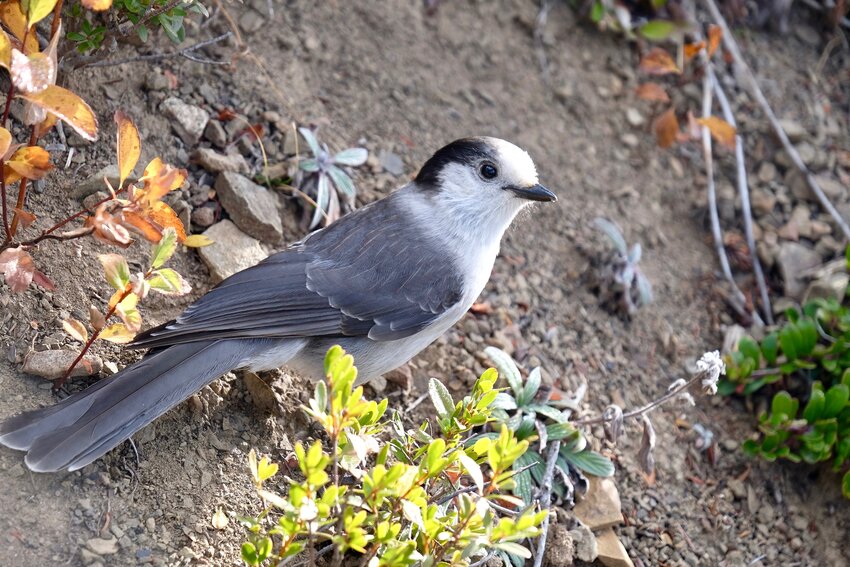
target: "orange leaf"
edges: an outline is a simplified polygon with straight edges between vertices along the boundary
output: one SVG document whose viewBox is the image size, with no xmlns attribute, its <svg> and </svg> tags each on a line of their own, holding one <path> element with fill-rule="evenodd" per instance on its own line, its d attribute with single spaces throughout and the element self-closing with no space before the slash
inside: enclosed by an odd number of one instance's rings
<svg viewBox="0 0 850 567">
<path fill-rule="evenodd" d="M 5 173 L 7 183 L 16 181 L 22 177 L 30 179 L 40 179 L 54 167 L 50 162 L 50 155 L 45 149 L 38 146 L 26 146 L 17 150 L 5 164 L 18 176 L 14 181 L 9 181 L 9 177 L 14 177 L 14 175 L 10 176 Z"/>
<path fill-rule="evenodd" d="M 0 127 L 0 156 L 4 156 L 10 147 L 12 140 L 12 136 L 10 132 L 5 128 Z"/>
<path fill-rule="evenodd" d="M 55 82 L 56 70 L 54 63 L 45 53 L 37 53 L 27 56 L 17 49 L 13 49 L 11 55 L 11 67 L 10 72 L 14 85 L 21 91 L 25 93 L 39 93 Z"/>
<path fill-rule="evenodd" d="M 35 270 L 35 265 L 30 255 L 20 247 L 15 248 L 9 248 L 0 253 L 0 272 L 9 286 L 12 292 L 18 293 L 24 291 L 29 285 L 32 282 Z"/>
<path fill-rule="evenodd" d="M 710 117 L 697 119 L 697 122 L 708 129 L 714 139 L 720 144 L 730 150 L 734 150 L 736 143 L 736 129 L 730 124 L 721 118 L 713 116 L 708 116 Z"/>
<path fill-rule="evenodd" d="M 679 130 L 679 125 L 673 108 L 670 108 L 661 115 L 654 121 L 653 126 L 656 136 L 658 146 L 662 148 L 669 148 L 675 142 L 677 134 Z"/>
<path fill-rule="evenodd" d="M 17 40 L 18 47 L 23 39 L 28 28 L 27 17 L 21 10 L 19 2 L 15 1 L 0 2 L 0 20 L 6 28 Z M 24 52 L 28 54 L 39 53 L 39 47 L 37 33 L 26 34 L 27 38 L 25 46 Z"/>
<path fill-rule="evenodd" d="M 37 217 L 31 213 L 19 208 L 12 208 L 15 214 L 20 220 L 22 227 L 25 228 L 29 227 L 36 219 Z"/>
<path fill-rule="evenodd" d="M 652 75 L 664 75 L 673 73 L 678 74 L 681 72 L 667 51 L 659 47 L 655 47 L 643 56 L 639 65 L 640 70 Z"/>
<path fill-rule="evenodd" d="M 170 227 L 175 229 L 178 241 L 182 243 L 186 238 L 186 233 L 182 222 L 172 208 L 165 203 L 160 201 L 154 204 L 149 211 L 148 218 L 160 226 L 162 230 Z"/>
<path fill-rule="evenodd" d="M 88 332 L 84 325 L 79 321 L 72 318 L 61 321 L 64 331 L 73 338 L 81 342 L 86 343 L 88 339 Z"/>
<path fill-rule="evenodd" d="M 163 162 L 158 156 L 148 164 L 140 181 L 144 182 L 144 196 L 149 206 L 158 201 L 168 193 L 182 186 L 188 175 L 186 170 L 176 168 Z"/>
<path fill-rule="evenodd" d="M 131 331 L 122 323 L 117 323 L 106 328 L 100 333 L 99 338 L 119 344 L 125 344 L 131 342 L 136 335 Z"/>
<path fill-rule="evenodd" d="M 708 32 L 708 44 L 709 42 L 708 53 L 709 57 L 713 55 L 719 47 L 722 36 L 722 31 L 720 27 L 715 25 L 710 25 Z"/>
<path fill-rule="evenodd" d="M 97 208 L 94 216 L 87 217 L 84 223 L 86 227 L 93 227 L 94 231 L 92 235 L 99 241 L 109 244 L 115 244 L 126 249 L 133 241 L 127 229 L 121 225 L 119 220 L 106 210 L 108 203 L 103 203 Z"/>
<path fill-rule="evenodd" d="M 636 95 L 640 98 L 644 100 L 658 102 L 668 102 L 671 100 L 663 87 L 656 83 L 652 82 L 647 82 L 638 86 L 636 90 Z"/>
<path fill-rule="evenodd" d="M 71 126 L 80 136 L 89 141 L 93 141 L 97 139 L 98 126 L 97 119 L 91 108 L 78 95 L 64 88 L 55 85 L 51 85 L 39 93 L 22 93 L 20 96 L 47 111 L 56 115 Z"/>
<path fill-rule="evenodd" d="M 704 41 L 693 43 L 688 43 L 683 46 L 685 60 L 688 61 L 697 55 L 701 50 L 705 48 L 706 44 Z"/>
<path fill-rule="evenodd" d="M 153 242 L 158 242 L 162 237 L 162 232 L 155 224 L 137 213 L 129 211 L 123 211 L 124 226 L 132 228 L 148 241 Z"/>
<path fill-rule="evenodd" d="M 109 9 L 112 5 L 112 0 L 80 0 L 83 6 L 90 10 L 97 11 L 103 11 Z"/>
<path fill-rule="evenodd" d="M 133 121 L 123 112 L 119 110 L 115 112 L 114 119 L 117 125 L 117 155 L 119 170 L 119 188 L 123 186 L 124 181 L 132 171 L 137 164 L 140 154 L 141 143 L 139 133 Z"/>
</svg>

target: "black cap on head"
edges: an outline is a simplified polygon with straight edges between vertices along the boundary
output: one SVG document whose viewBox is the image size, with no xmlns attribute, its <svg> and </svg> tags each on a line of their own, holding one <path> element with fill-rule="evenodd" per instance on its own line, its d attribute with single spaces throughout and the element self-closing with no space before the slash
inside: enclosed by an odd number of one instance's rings
<svg viewBox="0 0 850 567">
<path fill-rule="evenodd" d="M 447 164 L 452 163 L 472 164 L 484 159 L 495 161 L 495 152 L 493 147 L 485 140 L 481 138 L 463 138 L 454 141 L 440 149 L 424 164 L 415 178 L 416 182 L 424 187 L 437 187 L 439 183 L 439 174 Z"/>
</svg>

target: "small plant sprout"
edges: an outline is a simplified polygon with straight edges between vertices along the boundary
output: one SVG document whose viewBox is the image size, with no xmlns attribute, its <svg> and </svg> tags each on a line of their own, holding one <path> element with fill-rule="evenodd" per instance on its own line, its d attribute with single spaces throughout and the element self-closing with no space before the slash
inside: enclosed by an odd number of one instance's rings
<svg viewBox="0 0 850 567">
<path fill-rule="evenodd" d="M 575 403 L 550 394 L 552 389 L 542 387 L 540 367 L 531 370 L 524 384 L 517 363 L 505 352 L 494 347 L 487 347 L 485 353 L 508 383 L 509 390 L 499 392 L 491 406 L 496 423 L 506 425 L 518 439 L 534 442 L 533 448 L 528 450 L 515 464 L 515 469 L 520 470 L 516 476 L 515 494 L 528 503 L 533 502 L 534 496 L 543 486 L 547 459 L 543 455 L 549 442 L 560 441 L 559 454 L 555 464 L 556 481 L 552 488 L 557 496 L 572 505 L 575 485 L 579 486 L 580 494 L 587 488 L 587 480 L 582 473 L 603 477 L 613 476 L 615 467 L 608 458 L 590 449 L 587 440 L 581 432 L 568 421 Z"/>
<path fill-rule="evenodd" d="M 613 246 L 613 251 L 611 255 L 602 259 L 598 284 L 600 296 L 603 303 L 622 313 L 628 317 L 632 316 L 639 308 L 649 304 L 653 300 L 652 286 L 638 266 L 642 252 L 640 244 L 636 242 L 630 249 L 619 227 L 611 221 L 600 217 L 593 221 L 593 226 L 606 235 Z"/>
<path fill-rule="evenodd" d="M 325 226 L 335 221 L 342 214 L 340 196 L 348 208 L 353 209 L 355 204 L 356 189 L 352 179 L 343 167 L 356 167 L 365 163 L 369 152 L 364 148 L 349 148 L 332 155 L 325 143 L 320 145 L 312 130 L 303 127 L 298 129 L 314 157 L 300 160 L 298 164 L 299 170 L 305 174 L 299 184 L 301 191 L 313 197 L 315 210 L 309 225 L 310 230 L 324 221 Z"/>
</svg>

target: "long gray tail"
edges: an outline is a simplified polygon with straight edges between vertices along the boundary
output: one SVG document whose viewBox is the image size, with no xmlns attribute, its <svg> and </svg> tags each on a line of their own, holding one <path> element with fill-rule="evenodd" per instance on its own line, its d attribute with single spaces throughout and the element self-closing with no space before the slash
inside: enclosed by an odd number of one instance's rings
<svg viewBox="0 0 850 567">
<path fill-rule="evenodd" d="M 0 422 L 0 443 L 14 449 L 27 451 L 25 462 L 30 469 L 37 472 L 53 472 L 63 469 L 73 471 L 93 462 L 146 425 L 220 376 L 236 367 L 262 345 L 262 341 L 216 340 L 175 345 L 149 354 L 140 361 L 109 378 L 104 379 L 50 407 L 24 413 Z"/>
</svg>

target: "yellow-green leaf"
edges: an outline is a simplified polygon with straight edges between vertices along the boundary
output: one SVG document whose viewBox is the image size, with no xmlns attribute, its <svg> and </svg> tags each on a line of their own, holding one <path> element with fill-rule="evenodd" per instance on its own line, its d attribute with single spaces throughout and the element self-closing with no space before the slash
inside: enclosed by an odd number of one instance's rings
<svg viewBox="0 0 850 567">
<path fill-rule="evenodd" d="M 117 125 L 117 155 L 119 170 L 119 187 L 123 187 L 124 181 L 133 170 L 137 163 L 141 152 L 141 143 L 139 133 L 133 121 L 123 112 L 119 110 L 114 113 L 114 119 Z"/>
<path fill-rule="evenodd" d="M 106 328 L 100 333 L 99 338 L 119 344 L 125 344 L 131 342 L 135 336 L 135 333 L 131 332 L 123 323 L 116 323 Z"/>
<path fill-rule="evenodd" d="M 130 279 L 130 272 L 128 264 L 126 260 L 123 256 L 116 254 L 102 254 L 97 257 L 103 266 L 106 279 L 109 284 L 115 289 L 120 291 L 125 289 Z"/>
<path fill-rule="evenodd" d="M 72 318 L 61 321 L 62 323 L 63 329 L 73 338 L 81 342 L 86 343 L 88 339 L 88 332 L 84 325 L 79 321 Z"/>
<path fill-rule="evenodd" d="M 194 248 L 198 248 L 208 246 L 214 244 L 214 241 L 207 236 L 200 234 L 194 234 L 189 236 L 183 241 L 183 245 L 189 247 Z"/>
<path fill-rule="evenodd" d="M 51 85 L 37 93 L 20 93 L 21 97 L 51 113 L 57 116 L 71 126 L 80 136 L 89 141 L 97 140 L 98 125 L 97 118 L 89 105 L 73 92 L 56 85 Z"/>
<path fill-rule="evenodd" d="M 24 13 L 26 13 L 29 27 L 31 27 L 46 17 L 51 14 L 58 0 L 19 0 Z"/>
</svg>

